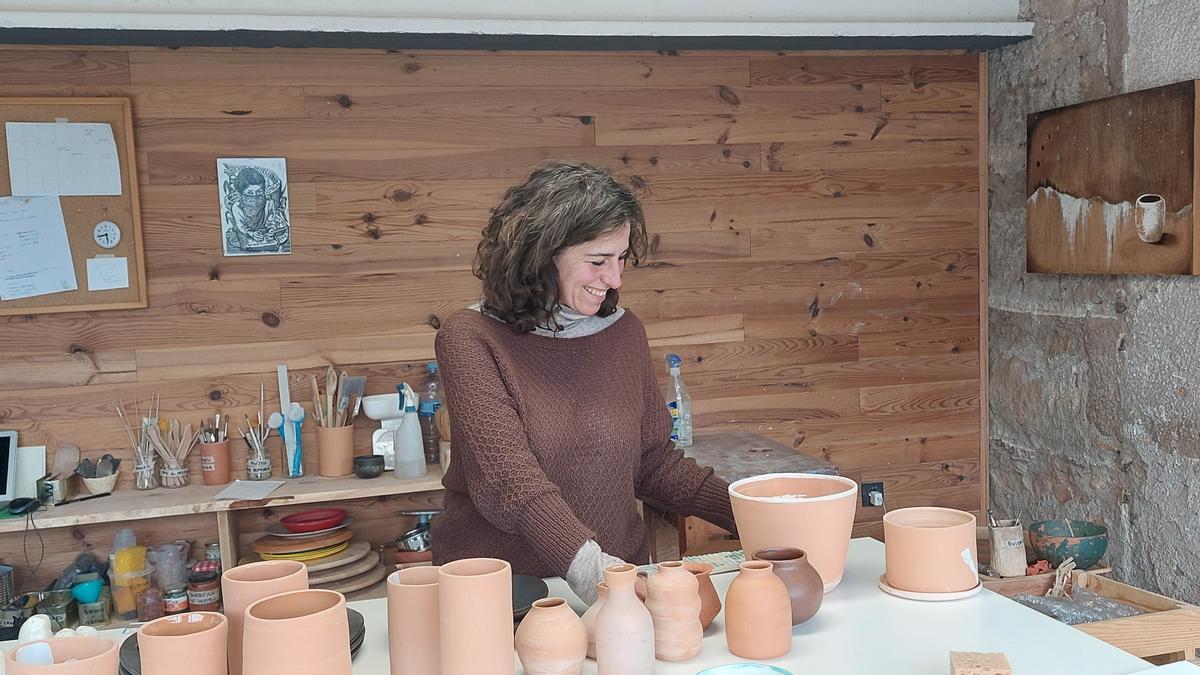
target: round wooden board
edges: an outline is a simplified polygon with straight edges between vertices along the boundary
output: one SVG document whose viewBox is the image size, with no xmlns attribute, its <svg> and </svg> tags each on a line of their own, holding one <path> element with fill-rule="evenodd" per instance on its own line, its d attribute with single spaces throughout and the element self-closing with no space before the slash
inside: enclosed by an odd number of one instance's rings
<svg viewBox="0 0 1200 675">
<path fill-rule="evenodd" d="M 310 571 L 309 576 L 310 587 L 330 583 L 362 574 L 370 570 L 375 566 L 381 564 L 377 556 L 367 555 L 356 561 L 333 568 L 317 572 Z"/>
<path fill-rule="evenodd" d="M 268 536 L 260 538 L 251 545 L 250 549 L 256 553 L 263 554 L 290 554 L 316 550 L 349 541 L 354 536 L 351 530 L 347 529 L 334 532 L 318 537 L 297 540 Z"/>
<path fill-rule="evenodd" d="M 350 542 L 348 548 L 339 553 L 327 557 L 305 562 L 308 572 L 312 573 L 335 568 L 353 563 L 367 556 L 373 550 L 370 542 L 363 540 L 355 540 Z M 239 565 L 262 561 L 261 557 L 255 553 L 250 553 L 239 561 Z"/>
<path fill-rule="evenodd" d="M 381 564 L 377 564 L 372 569 L 360 575 L 323 585 L 310 584 L 310 588 L 318 588 L 343 593 L 347 593 L 371 586 L 383 580 L 388 575 L 388 568 Z"/>
</svg>

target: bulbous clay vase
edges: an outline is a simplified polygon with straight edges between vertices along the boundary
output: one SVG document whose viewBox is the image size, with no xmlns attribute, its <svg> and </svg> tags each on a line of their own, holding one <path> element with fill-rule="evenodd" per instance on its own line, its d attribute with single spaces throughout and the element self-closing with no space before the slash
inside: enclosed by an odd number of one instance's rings
<svg viewBox="0 0 1200 675">
<path fill-rule="evenodd" d="M 587 609 L 581 619 L 584 625 L 588 635 L 587 658 L 596 659 L 595 648 L 595 630 L 596 618 L 604 603 L 607 597 L 608 589 L 607 584 L 600 582 L 597 584 L 598 594 L 598 600 Z"/>
<path fill-rule="evenodd" d="M 797 473 L 781 473 L 756 476 L 737 481 L 729 486 L 731 504 L 743 550 L 755 551 L 776 547 L 794 547 L 805 551 L 810 563 L 822 577 L 825 593 L 831 591 L 842 579 L 851 536 L 858 495 L 858 484 L 846 477 Z"/>
<path fill-rule="evenodd" d="M 804 551 L 794 548 L 773 548 L 756 552 L 752 555 L 753 559 L 768 561 L 772 564 L 774 573 L 783 581 L 788 590 L 791 603 L 791 617 L 792 625 L 798 625 L 812 618 L 821 606 L 823 598 L 823 583 L 821 577 L 809 563 Z"/>
<path fill-rule="evenodd" d="M 747 659 L 771 659 L 790 653 L 792 636 L 791 605 L 787 587 L 773 572 L 771 563 L 764 561 L 750 561 L 741 563 L 739 573 L 726 592 L 724 625 L 728 649 L 732 654 Z"/>
<path fill-rule="evenodd" d="M 978 585 L 976 523 L 975 515 L 962 511 L 938 507 L 914 507 L 891 511 L 883 516 L 887 583 L 894 588 L 914 592 L 943 593 L 969 590 Z"/>
<path fill-rule="evenodd" d="M 652 617 L 654 628 L 655 655 L 658 660 L 670 662 L 679 662 L 691 660 L 699 653 L 704 630 L 700 622 L 701 601 L 696 577 L 684 567 L 682 562 L 665 562 L 658 565 L 658 571 L 647 579 L 647 595 L 646 606 Z"/>
<path fill-rule="evenodd" d="M 596 619 L 596 655 L 598 675 L 651 675 L 654 671 L 655 652 L 654 633 L 654 624 L 650 613 L 638 598 L 634 590 L 634 585 L 637 578 L 635 565 L 627 564 L 610 565 L 604 569 L 605 582 L 608 587 L 608 596 Z"/>
<path fill-rule="evenodd" d="M 713 564 L 705 563 L 685 562 L 684 567 L 696 577 L 698 584 L 698 591 L 701 602 L 700 621 L 703 630 L 707 630 L 721 609 L 722 605 L 721 600 L 712 582 L 710 575 L 714 568 Z"/>
<path fill-rule="evenodd" d="M 438 595 L 438 568 L 434 566 L 421 566 L 402 569 L 387 576 L 388 638 L 391 675 L 425 675 L 431 673 L 440 673 L 440 637 Z"/>
<path fill-rule="evenodd" d="M 234 567 L 225 571 L 221 579 L 224 613 L 228 619 L 228 661 L 229 675 L 242 675 L 242 652 L 244 625 L 244 611 L 251 604 L 258 600 L 284 592 L 308 589 L 307 567 L 303 563 L 295 561 L 266 561 Z"/>
<path fill-rule="evenodd" d="M 8 675 L 115 675 L 118 671 L 118 641 L 97 637 L 72 637 L 33 641 L 25 645 L 43 642 L 49 645 L 54 661 L 54 665 L 34 665 L 18 663 L 15 658 L 18 649 L 9 649 L 4 653 L 5 671 Z"/>
<path fill-rule="evenodd" d="M 245 609 L 243 656 L 243 674 L 248 675 L 352 675 L 348 618 L 344 596 L 337 592 L 314 589 L 287 592 L 256 601 Z"/>
<path fill-rule="evenodd" d="M 474 558 L 454 561 L 441 566 L 438 571 L 438 596 L 441 643 L 441 675 L 512 675 L 515 671 L 513 659 L 514 646 L 511 565 L 503 560 L 488 558 Z"/>
<path fill-rule="evenodd" d="M 214 612 L 187 612 L 181 614 L 161 617 L 142 625 L 136 636 L 140 655 L 141 673 L 145 675 L 176 675 L 184 671 L 189 675 L 227 675 L 227 649 L 228 621 L 225 615 Z"/>
<path fill-rule="evenodd" d="M 579 675 L 586 655 L 587 643 L 587 632 L 582 621 L 569 606 L 563 598 L 549 597 L 534 602 L 529 612 L 522 620 L 515 634 L 516 650 L 526 675 Z"/>
</svg>

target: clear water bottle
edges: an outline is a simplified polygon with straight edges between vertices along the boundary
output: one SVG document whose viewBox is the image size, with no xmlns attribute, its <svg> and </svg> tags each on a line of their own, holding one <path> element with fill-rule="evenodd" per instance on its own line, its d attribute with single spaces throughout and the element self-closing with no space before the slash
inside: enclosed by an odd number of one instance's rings
<svg viewBox="0 0 1200 675">
<path fill-rule="evenodd" d="M 427 463 L 436 464 L 440 461 L 439 438 L 433 416 L 441 406 L 440 380 L 438 374 L 438 363 L 429 361 L 426 366 L 427 376 L 420 390 L 418 412 L 424 452 Z"/>
<path fill-rule="evenodd" d="M 669 374 L 669 382 L 666 397 L 667 406 L 671 414 L 673 424 L 671 434 L 671 439 L 677 447 L 684 448 L 691 446 L 693 441 L 691 399 L 680 373 L 681 358 L 676 354 L 672 353 L 667 355 L 667 363 Z"/>
</svg>

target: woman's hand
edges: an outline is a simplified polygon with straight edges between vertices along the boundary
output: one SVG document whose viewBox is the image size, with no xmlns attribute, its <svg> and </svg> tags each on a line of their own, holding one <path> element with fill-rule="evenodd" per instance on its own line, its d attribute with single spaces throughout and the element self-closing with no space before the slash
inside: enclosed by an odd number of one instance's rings
<svg viewBox="0 0 1200 675">
<path fill-rule="evenodd" d="M 588 539 L 581 547 L 572 562 L 565 576 L 566 581 L 573 592 L 581 599 L 589 605 L 594 604 L 598 597 L 598 591 L 597 584 L 604 580 L 603 573 L 604 568 L 610 565 L 625 563 L 620 559 L 604 553 L 598 544 L 593 540 Z"/>
</svg>

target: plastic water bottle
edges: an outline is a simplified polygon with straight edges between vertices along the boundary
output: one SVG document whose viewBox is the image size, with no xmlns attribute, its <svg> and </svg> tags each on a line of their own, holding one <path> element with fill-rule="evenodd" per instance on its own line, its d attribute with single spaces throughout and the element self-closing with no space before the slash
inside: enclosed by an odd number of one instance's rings
<svg viewBox="0 0 1200 675">
<path fill-rule="evenodd" d="M 667 364 L 670 378 L 666 397 L 667 405 L 673 421 L 671 439 L 677 447 L 685 448 L 691 446 L 693 441 L 691 399 L 680 373 L 681 358 L 676 354 L 672 353 L 667 355 Z"/>
<path fill-rule="evenodd" d="M 438 374 L 438 365 L 435 361 L 426 364 L 427 377 L 421 388 L 418 410 L 423 445 L 426 462 L 432 464 L 440 463 L 439 437 L 433 417 L 441 406 L 440 389 L 440 380 Z"/>
<path fill-rule="evenodd" d="M 417 396 L 408 384 L 397 385 L 404 411 L 401 425 L 394 430 L 394 477 L 399 478 L 418 478 L 426 475 L 427 468 L 423 450 L 420 427 L 417 411 Z"/>
</svg>

